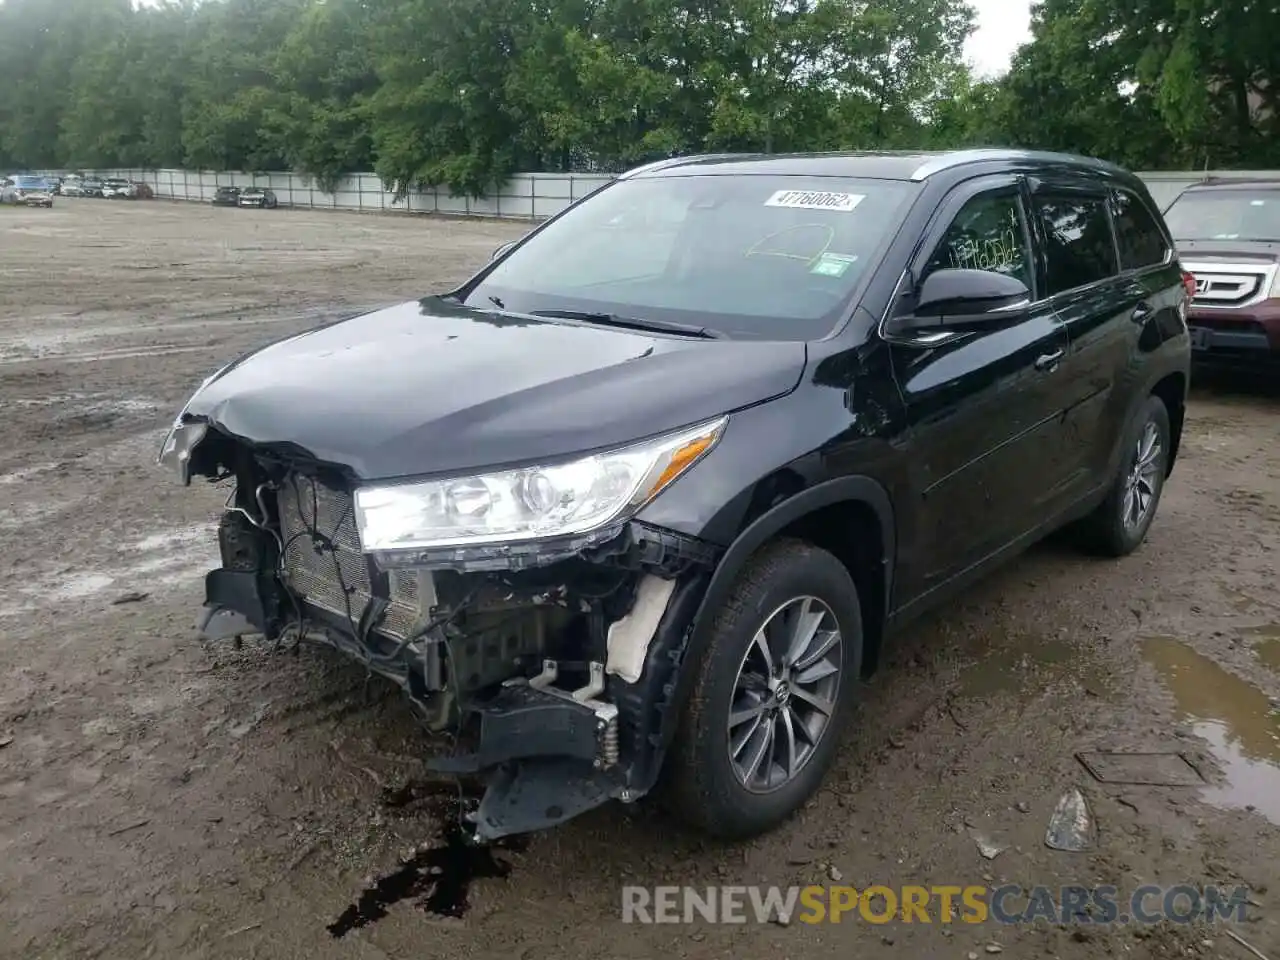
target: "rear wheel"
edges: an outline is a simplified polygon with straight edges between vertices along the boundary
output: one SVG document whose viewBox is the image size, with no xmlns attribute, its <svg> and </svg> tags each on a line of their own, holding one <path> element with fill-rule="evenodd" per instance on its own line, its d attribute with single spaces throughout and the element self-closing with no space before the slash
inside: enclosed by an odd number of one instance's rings
<svg viewBox="0 0 1280 960">
<path fill-rule="evenodd" d="M 777 827 L 809 799 L 819 787 L 838 748 L 841 730 L 852 708 L 861 665 L 862 627 L 856 587 L 844 566 L 833 555 L 801 541 L 786 540 L 768 547 L 746 567 L 714 619 L 709 649 L 702 663 L 688 665 L 699 673 L 663 774 L 664 805 L 694 828 L 725 839 L 744 839 Z"/>
<path fill-rule="evenodd" d="M 1126 434 L 1119 472 L 1105 501 L 1084 521 L 1083 528 L 1087 545 L 1103 555 L 1118 557 L 1133 553 L 1144 541 L 1156 514 L 1168 469 L 1171 441 L 1170 421 L 1166 406 L 1158 396 L 1150 396 L 1131 422 Z"/>
</svg>

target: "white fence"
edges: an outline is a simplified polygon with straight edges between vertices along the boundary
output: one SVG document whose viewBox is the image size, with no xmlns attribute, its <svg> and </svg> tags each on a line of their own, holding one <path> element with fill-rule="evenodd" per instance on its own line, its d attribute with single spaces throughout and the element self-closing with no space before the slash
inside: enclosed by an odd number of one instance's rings
<svg viewBox="0 0 1280 960">
<path fill-rule="evenodd" d="M 95 170 L 98 176 L 123 178 L 148 183 L 157 197 L 175 200 L 210 202 L 219 186 L 267 186 L 275 192 L 281 206 L 368 212 L 397 212 L 542 220 L 559 212 L 574 201 L 590 193 L 613 179 L 606 174 L 517 173 L 497 191 L 482 199 L 452 195 L 443 187 L 414 192 L 397 202 L 375 174 L 356 174 L 343 179 L 332 193 L 322 191 L 305 178 L 289 173 L 250 173 L 176 170 Z M 1140 173 L 1161 209 L 1166 208 L 1183 188 L 1208 176 L 1225 178 L 1280 180 L 1280 171 L 1169 171 Z"/>
<path fill-rule="evenodd" d="M 270 187 L 282 206 L 362 212 L 393 212 L 544 220 L 613 179 L 608 174 L 517 173 L 501 189 L 482 199 L 451 195 L 445 187 L 413 192 L 397 201 L 375 174 L 354 174 L 340 181 L 333 192 L 325 192 L 306 179 L 290 173 L 244 173 L 164 169 L 79 171 L 107 178 L 121 178 L 148 184 L 158 198 L 209 203 L 219 186 Z"/>
</svg>

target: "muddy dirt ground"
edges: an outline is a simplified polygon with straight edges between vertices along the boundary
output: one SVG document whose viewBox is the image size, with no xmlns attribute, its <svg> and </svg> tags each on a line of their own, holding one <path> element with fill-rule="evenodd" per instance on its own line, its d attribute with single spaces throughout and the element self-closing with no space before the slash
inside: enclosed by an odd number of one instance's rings
<svg viewBox="0 0 1280 960">
<path fill-rule="evenodd" d="M 324 320 L 436 290 L 474 269 L 521 224 L 64 200 L 51 210 L 0 209 L 0 783 L 0 956 L 7 958 L 378 958 L 382 957 L 675 958 L 1100 957 L 1251 956 L 1227 928 L 1273 960 L 1280 959 L 1280 594 L 1280 389 L 1231 377 L 1196 389 L 1181 458 L 1146 548 L 1120 563 L 1084 559 L 1064 543 L 1048 543 L 902 638 L 885 669 L 865 688 L 859 719 L 824 790 L 795 821 L 767 838 L 731 850 L 706 844 L 647 807 L 603 809 L 486 862 L 478 855 L 461 917 L 430 912 L 460 903 L 455 860 L 429 904 L 404 899 L 379 920 L 337 938 L 328 929 L 371 880 L 393 873 L 406 850 L 441 838 L 440 799 L 418 790 L 424 741 L 395 694 L 328 652 L 200 646 L 191 627 L 214 546 L 209 530 L 224 495 L 207 488 L 182 489 L 151 462 L 168 420 L 201 378 L 244 349 Z M 1253 888 L 1246 922 L 1233 925 L 1129 928 L 871 923 L 623 926 L 619 919 L 623 884 L 807 884 L 853 884 L 1226 884 Z M 1097 783 L 1073 756 L 1091 748 L 1186 753 L 1210 782 L 1198 788 Z M 1045 825 L 1059 796 L 1076 784 L 1084 791 L 1099 825 L 1097 849 L 1069 855 L 1045 847 Z M 1006 848 L 992 860 L 980 855 L 975 832 Z"/>
</svg>

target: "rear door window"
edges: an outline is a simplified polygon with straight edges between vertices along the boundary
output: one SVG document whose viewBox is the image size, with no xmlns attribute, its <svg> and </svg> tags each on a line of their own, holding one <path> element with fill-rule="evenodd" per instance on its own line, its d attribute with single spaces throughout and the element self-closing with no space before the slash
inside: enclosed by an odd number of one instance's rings
<svg viewBox="0 0 1280 960">
<path fill-rule="evenodd" d="M 1104 195 L 1065 193 L 1058 194 L 1048 191 L 1035 197 L 1036 213 L 1042 225 L 1046 246 L 1047 296 L 1092 284 L 1115 276 L 1120 270 Z"/>
<path fill-rule="evenodd" d="M 1136 270 L 1165 263 L 1170 251 L 1163 234 L 1154 217 L 1145 204 L 1135 195 L 1126 191 L 1118 191 L 1112 197 L 1113 215 L 1122 270 Z"/>
</svg>

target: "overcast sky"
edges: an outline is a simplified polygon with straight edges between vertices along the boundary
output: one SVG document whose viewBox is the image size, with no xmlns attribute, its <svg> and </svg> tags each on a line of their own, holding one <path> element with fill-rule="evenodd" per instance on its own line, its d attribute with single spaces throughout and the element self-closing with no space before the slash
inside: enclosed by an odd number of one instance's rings
<svg viewBox="0 0 1280 960">
<path fill-rule="evenodd" d="M 977 12 L 976 31 L 969 39 L 965 54 L 973 63 L 979 75 L 990 75 L 1000 73 L 1007 69 L 1012 55 L 1018 46 L 1029 39 L 1030 7 L 1031 0 L 968 0 Z"/>
</svg>

